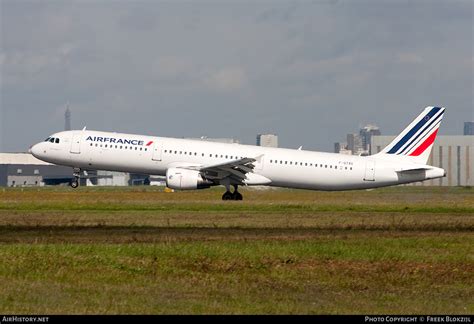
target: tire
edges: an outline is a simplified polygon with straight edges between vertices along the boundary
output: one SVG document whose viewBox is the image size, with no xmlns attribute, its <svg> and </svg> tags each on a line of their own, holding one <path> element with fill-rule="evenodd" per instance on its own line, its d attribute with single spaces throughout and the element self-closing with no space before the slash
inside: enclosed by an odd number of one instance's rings
<svg viewBox="0 0 474 324">
<path fill-rule="evenodd" d="M 222 197 L 222 200 L 232 200 L 233 198 L 233 197 L 232 193 L 227 191 L 227 192 L 224 193 Z"/>
<path fill-rule="evenodd" d="M 235 191 L 232 195 L 233 200 L 239 201 L 243 200 L 243 198 L 242 194 L 238 193 L 240 192 Z"/>
<path fill-rule="evenodd" d="M 72 180 L 70 184 L 73 189 L 74 187 L 74 189 L 78 187 L 79 185 L 79 184 L 78 180 Z"/>
</svg>

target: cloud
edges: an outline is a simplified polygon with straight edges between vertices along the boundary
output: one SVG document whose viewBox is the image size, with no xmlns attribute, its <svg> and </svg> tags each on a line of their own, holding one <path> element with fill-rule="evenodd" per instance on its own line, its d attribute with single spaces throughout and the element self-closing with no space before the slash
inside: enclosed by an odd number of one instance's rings
<svg viewBox="0 0 474 324">
<path fill-rule="evenodd" d="M 3 127 L 0 136 L 16 134 L 4 142 L 3 150 L 21 150 L 46 134 L 63 127 L 61 110 L 69 100 L 74 125 L 92 128 L 181 137 L 199 135 L 239 137 L 243 142 L 253 143 L 255 134 L 265 128 L 279 133 L 282 146 L 328 149 L 348 131 L 355 131 L 360 120 L 377 122 L 385 134 L 398 132 L 403 118 L 429 104 L 444 104 L 450 109 L 441 131 L 453 134 L 460 133 L 456 126 L 464 119 L 472 116 L 472 1 L 440 2 L 397 2 L 369 0 L 355 3 L 340 1 L 213 2 L 111 1 L 21 1 L 1 0 L 1 37 L 0 62 L 2 83 L 0 107 Z M 19 124 L 25 130 L 18 133 Z"/>
<path fill-rule="evenodd" d="M 246 73 L 242 68 L 238 67 L 226 67 L 214 72 L 204 79 L 204 83 L 211 89 L 226 92 L 239 90 L 246 86 L 248 81 Z"/>
</svg>

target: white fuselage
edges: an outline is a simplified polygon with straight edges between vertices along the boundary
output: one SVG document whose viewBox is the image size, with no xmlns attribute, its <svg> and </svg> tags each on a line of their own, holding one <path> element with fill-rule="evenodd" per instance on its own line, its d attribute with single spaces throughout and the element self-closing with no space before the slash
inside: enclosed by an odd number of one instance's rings
<svg viewBox="0 0 474 324">
<path fill-rule="evenodd" d="M 164 176 L 169 168 L 187 166 L 203 166 L 216 164 L 243 158 L 256 158 L 254 173 L 270 180 L 266 185 L 282 187 L 323 190 L 343 190 L 373 188 L 426 180 L 444 176 L 444 170 L 439 168 L 422 169 L 412 162 L 373 156 L 356 156 L 300 150 L 208 142 L 204 141 L 104 132 L 82 130 L 84 131 L 67 131 L 54 134 L 52 137 L 59 139 L 59 143 L 41 142 L 30 148 L 35 157 L 51 163 L 89 170 L 106 170 L 138 173 Z M 411 172 L 400 172 L 400 170 L 414 170 Z M 261 184 L 257 182 L 249 184 Z"/>
</svg>

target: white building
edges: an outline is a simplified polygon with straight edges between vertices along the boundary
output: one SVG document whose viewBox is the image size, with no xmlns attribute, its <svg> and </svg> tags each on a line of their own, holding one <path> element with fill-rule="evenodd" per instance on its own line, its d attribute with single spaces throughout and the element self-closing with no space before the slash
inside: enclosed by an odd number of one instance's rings
<svg viewBox="0 0 474 324">
<path fill-rule="evenodd" d="M 127 186 L 129 185 L 130 175 L 129 173 L 118 172 L 108 171 L 97 171 L 97 185 L 100 186 Z"/>
<path fill-rule="evenodd" d="M 462 186 L 470 186 L 474 185 L 474 136 L 465 136 L 460 135 L 456 136 L 437 136 L 430 156 L 427 164 L 446 169 L 447 177 L 416 183 L 416 185 Z M 396 136 L 372 136 L 372 149 L 371 154 L 378 153 L 393 140 Z"/>
<path fill-rule="evenodd" d="M 271 147 L 278 147 L 278 136 L 274 134 L 258 134 L 257 137 L 256 145 L 258 146 Z"/>
<path fill-rule="evenodd" d="M 231 138 L 210 138 L 206 136 L 203 136 L 199 138 L 186 138 L 184 139 L 196 140 L 205 141 L 222 143 L 226 143 L 230 144 L 235 143 L 239 144 L 241 142 L 237 139 Z"/>
</svg>

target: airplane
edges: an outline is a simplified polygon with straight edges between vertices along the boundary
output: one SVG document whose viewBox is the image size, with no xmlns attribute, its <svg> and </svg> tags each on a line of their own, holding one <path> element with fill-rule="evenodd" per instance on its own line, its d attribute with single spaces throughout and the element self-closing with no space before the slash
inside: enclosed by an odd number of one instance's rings
<svg viewBox="0 0 474 324">
<path fill-rule="evenodd" d="M 249 145 L 219 143 L 194 140 L 85 130 L 64 131 L 53 134 L 44 141 L 36 144 L 30 148 L 31 154 L 41 160 L 54 164 L 72 167 L 74 177 L 70 184 L 74 188 L 78 187 L 82 170 L 105 170 L 138 173 L 160 176 L 166 176 L 166 186 L 172 189 L 183 190 L 203 189 L 218 185 L 224 185 L 226 190 L 222 196 L 222 200 L 242 200 L 242 195 L 238 190 L 238 186 L 268 186 L 329 191 L 367 189 L 403 184 L 444 177 L 446 173 L 444 169 L 426 165 L 446 108 L 430 106 L 424 109 L 390 144 L 377 154 L 366 156 L 361 156 L 309 151 L 300 149 L 274 148 Z"/>
</svg>

